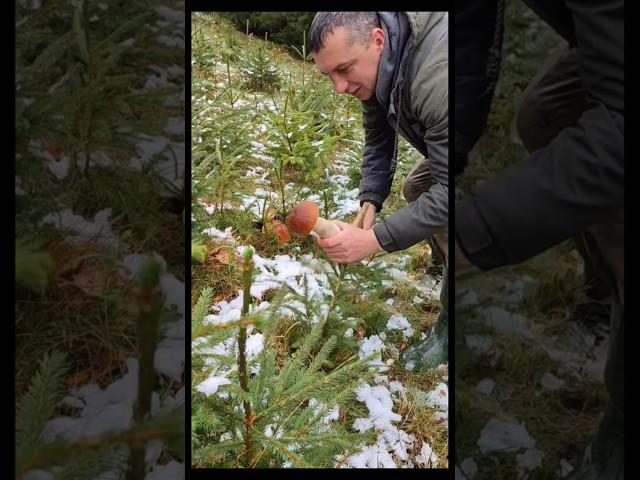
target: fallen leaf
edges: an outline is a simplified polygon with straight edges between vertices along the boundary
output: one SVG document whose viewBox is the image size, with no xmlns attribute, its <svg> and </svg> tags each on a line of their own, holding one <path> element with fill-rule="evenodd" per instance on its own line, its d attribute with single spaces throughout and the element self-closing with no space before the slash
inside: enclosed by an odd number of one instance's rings
<svg viewBox="0 0 640 480">
<path fill-rule="evenodd" d="M 71 283 L 82 290 L 88 295 L 93 296 L 103 296 L 107 283 L 107 277 L 105 273 L 99 270 L 91 270 L 87 269 L 73 275 Z"/>
<path fill-rule="evenodd" d="M 220 294 L 215 297 L 214 297 L 213 301 L 214 303 L 218 303 L 224 300 L 225 300 L 226 296 L 225 294 Z"/>
<path fill-rule="evenodd" d="M 60 145 L 52 143 L 49 143 L 45 148 L 48 153 L 53 157 L 53 159 L 57 161 L 61 159 L 64 155 L 64 148 Z"/>
<path fill-rule="evenodd" d="M 211 251 L 209 255 L 209 259 L 215 262 L 221 263 L 226 265 L 230 263 L 231 259 L 231 254 L 228 250 L 222 246 L 218 246 L 220 247 L 215 248 Z"/>
<path fill-rule="evenodd" d="M 69 260 L 62 264 L 58 272 L 58 275 L 62 276 L 73 271 L 75 271 L 82 267 L 84 262 L 89 259 L 100 256 L 100 254 L 94 253 L 87 254 L 76 256 L 69 259 Z"/>
<path fill-rule="evenodd" d="M 264 220 L 273 220 L 277 213 L 276 209 L 271 206 L 269 206 L 266 211 L 264 216 Z"/>
<path fill-rule="evenodd" d="M 92 375 L 90 370 L 83 370 L 74 374 L 65 379 L 65 384 L 69 387 L 77 387 L 86 384 L 90 380 Z"/>
</svg>

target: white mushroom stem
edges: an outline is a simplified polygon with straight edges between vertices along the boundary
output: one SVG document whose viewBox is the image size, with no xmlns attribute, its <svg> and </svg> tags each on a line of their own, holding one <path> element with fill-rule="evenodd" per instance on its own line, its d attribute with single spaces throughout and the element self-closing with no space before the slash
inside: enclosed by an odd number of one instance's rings
<svg viewBox="0 0 640 480">
<path fill-rule="evenodd" d="M 337 234 L 341 231 L 337 224 L 331 221 L 325 219 L 319 216 L 312 230 L 314 232 L 321 238 L 327 238 L 333 236 Z"/>
</svg>

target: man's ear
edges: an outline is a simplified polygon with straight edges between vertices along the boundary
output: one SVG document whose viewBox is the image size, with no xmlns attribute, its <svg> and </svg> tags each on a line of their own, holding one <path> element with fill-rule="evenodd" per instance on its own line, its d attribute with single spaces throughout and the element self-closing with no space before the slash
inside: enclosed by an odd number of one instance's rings
<svg viewBox="0 0 640 480">
<path fill-rule="evenodd" d="M 375 46 L 380 52 L 383 48 L 385 43 L 385 34 L 383 29 L 381 28 L 374 28 L 372 31 L 372 36 Z"/>
</svg>

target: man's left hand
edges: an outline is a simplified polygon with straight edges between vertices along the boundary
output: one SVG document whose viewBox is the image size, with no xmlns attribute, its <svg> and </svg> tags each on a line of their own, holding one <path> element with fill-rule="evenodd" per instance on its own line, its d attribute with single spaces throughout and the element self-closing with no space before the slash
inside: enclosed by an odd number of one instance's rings
<svg viewBox="0 0 640 480">
<path fill-rule="evenodd" d="M 361 260 L 375 253 L 383 251 L 372 229 L 366 230 L 358 228 L 353 225 L 340 221 L 334 221 L 340 228 L 341 232 L 331 237 L 317 240 L 319 245 L 331 260 L 337 263 L 353 263 Z"/>
</svg>

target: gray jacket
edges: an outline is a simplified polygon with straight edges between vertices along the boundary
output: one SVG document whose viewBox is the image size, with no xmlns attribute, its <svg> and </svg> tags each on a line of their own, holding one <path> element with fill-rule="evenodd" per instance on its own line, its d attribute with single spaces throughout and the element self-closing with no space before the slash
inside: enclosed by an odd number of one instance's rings
<svg viewBox="0 0 640 480">
<path fill-rule="evenodd" d="M 433 234 L 447 230 L 448 220 L 448 14 L 444 12 L 378 12 L 386 39 L 378 71 L 376 94 L 372 99 L 362 102 L 365 142 L 360 189 L 360 202 L 371 201 L 379 211 L 389 194 L 395 171 L 394 150 L 398 133 L 431 162 L 429 167 L 432 177 L 432 186 L 415 201 L 374 226 L 374 232 L 382 247 L 388 252 L 405 249 L 427 238 Z"/>
</svg>

